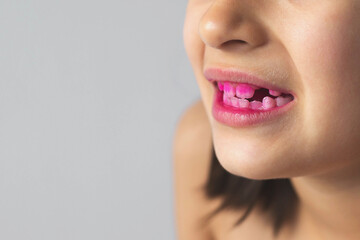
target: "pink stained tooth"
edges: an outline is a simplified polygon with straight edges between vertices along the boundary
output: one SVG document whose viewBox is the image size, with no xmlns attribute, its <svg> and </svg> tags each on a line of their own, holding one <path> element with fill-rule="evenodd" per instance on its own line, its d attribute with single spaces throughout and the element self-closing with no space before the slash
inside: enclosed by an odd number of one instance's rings
<svg viewBox="0 0 360 240">
<path fill-rule="evenodd" d="M 231 105 L 232 104 L 230 99 L 227 95 L 223 94 L 223 100 L 224 104 L 229 105 Z"/>
<path fill-rule="evenodd" d="M 282 97 L 280 96 L 276 98 L 276 105 L 279 107 L 284 105 L 290 102 L 291 100 L 291 98 L 289 97 Z"/>
<path fill-rule="evenodd" d="M 231 97 L 231 103 L 233 104 L 230 104 L 234 107 L 239 107 L 239 105 L 238 98 L 234 97 Z"/>
<path fill-rule="evenodd" d="M 233 87 L 230 83 L 226 82 L 224 84 L 224 94 L 228 95 L 230 97 L 234 97 L 235 95 L 235 87 Z"/>
<path fill-rule="evenodd" d="M 239 107 L 242 108 L 249 108 L 249 101 L 246 99 L 238 99 Z"/>
<path fill-rule="evenodd" d="M 264 109 L 270 109 L 276 107 L 276 100 L 268 96 L 267 96 L 265 97 L 264 97 L 262 101 L 262 105 Z"/>
<path fill-rule="evenodd" d="M 262 102 L 254 100 L 255 101 L 251 101 L 250 104 L 250 108 L 254 110 L 258 110 L 262 109 Z"/>
<path fill-rule="evenodd" d="M 222 91 L 224 90 L 224 83 L 222 82 L 217 82 L 219 90 Z"/>
<path fill-rule="evenodd" d="M 240 98 L 249 98 L 253 97 L 254 93 L 255 93 L 255 89 L 249 85 L 247 84 L 239 84 L 236 88 L 236 96 Z"/>
<path fill-rule="evenodd" d="M 269 94 L 273 96 L 280 96 L 281 94 L 281 92 L 273 90 L 269 90 Z"/>
</svg>

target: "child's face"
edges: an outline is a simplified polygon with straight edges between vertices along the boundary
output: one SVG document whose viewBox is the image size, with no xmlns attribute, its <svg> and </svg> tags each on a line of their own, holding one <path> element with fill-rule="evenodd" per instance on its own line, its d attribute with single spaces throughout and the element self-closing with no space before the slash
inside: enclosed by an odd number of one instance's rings
<svg viewBox="0 0 360 240">
<path fill-rule="evenodd" d="M 184 38 L 186 50 L 195 73 L 207 114 L 211 124 L 215 149 L 220 162 L 226 170 L 234 174 L 255 179 L 262 179 L 282 177 L 290 177 L 314 174 L 340 168 L 360 160 L 360 82 L 360 0 L 354 0 L 214 0 L 189 0 L 184 29 Z M 286 113 L 272 121 L 267 121 L 249 126 L 237 127 L 226 125 L 215 120 L 212 112 L 215 87 L 204 77 L 204 71 L 211 67 L 224 69 L 232 68 L 244 72 L 251 72 L 280 88 L 290 90 L 295 96 L 293 104 Z"/>
</svg>

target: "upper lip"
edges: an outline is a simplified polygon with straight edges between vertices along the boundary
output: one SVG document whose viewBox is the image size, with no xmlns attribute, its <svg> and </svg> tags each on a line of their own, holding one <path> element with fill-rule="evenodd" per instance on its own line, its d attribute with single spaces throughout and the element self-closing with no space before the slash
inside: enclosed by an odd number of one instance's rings
<svg viewBox="0 0 360 240">
<path fill-rule="evenodd" d="M 245 83 L 254 85 L 261 88 L 265 88 L 281 92 L 286 94 L 290 94 L 294 95 L 291 90 L 285 89 L 273 84 L 274 81 L 268 80 L 267 81 L 250 73 L 240 71 L 237 69 L 229 68 L 225 69 L 221 68 L 217 68 L 211 67 L 213 68 L 207 68 L 204 70 L 204 74 L 205 78 L 211 82 L 218 81 L 230 81 L 240 83 Z"/>
</svg>

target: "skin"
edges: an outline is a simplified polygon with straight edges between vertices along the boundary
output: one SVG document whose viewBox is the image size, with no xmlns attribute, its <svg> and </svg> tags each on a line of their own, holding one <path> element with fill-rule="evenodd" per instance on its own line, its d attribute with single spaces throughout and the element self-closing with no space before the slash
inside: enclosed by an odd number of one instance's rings
<svg viewBox="0 0 360 240">
<path fill-rule="evenodd" d="M 299 213 L 294 232 L 288 239 L 359 239 L 360 233 L 360 149 L 360 43 L 360 0 L 256 0 L 189 0 L 184 27 L 184 42 L 187 53 L 197 80 L 205 110 L 210 123 L 215 151 L 222 166 L 228 171 L 236 175 L 254 179 L 290 178 L 300 199 Z M 212 117 L 213 87 L 202 74 L 207 67 L 234 68 L 247 72 L 255 73 L 265 79 L 275 79 L 274 84 L 294 92 L 296 96 L 296 103 L 286 115 L 274 121 L 249 127 L 229 127 L 218 122 Z"/>
</svg>

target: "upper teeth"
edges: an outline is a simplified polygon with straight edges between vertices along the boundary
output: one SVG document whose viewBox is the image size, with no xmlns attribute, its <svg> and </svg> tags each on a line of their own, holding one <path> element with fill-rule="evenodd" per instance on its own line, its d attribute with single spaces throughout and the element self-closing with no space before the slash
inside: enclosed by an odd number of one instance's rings
<svg viewBox="0 0 360 240">
<path fill-rule="evenodd" d="M 250 86 L 247 84 L 239 84 L 236 88 L 236 96 L 240 98 L 249 98 L 253 97 L 254 93 L 255 93 L 255 89 Z"/>
<path fill-rule="evenodd" d="M 273 90 L 269 90 L 269 94 L 273 96 L 280 96 L 281 94 L 281 92 Z"/>
<path fill-rule="evenodd" d="M 224 91 L 226 94 L 227 95 L 231 97 L 235 96 L 236 90 L 236 88 L 229 83 L 225 83 L 224 86 Z"/>
<path fill-rule="evenodd" d="M 219 87 L 220 91 L 222 88 L 226 94 L 227 95 L 231 97 L 235 96 L 235 95 L 240 98 L 252 98 L 255 92 L 255 88 L 251 86 L 248 84 L 239 84 L 236 86 L 228 82 L 225 82 L 222 87 L 219 83 Z"/>
</svg>

